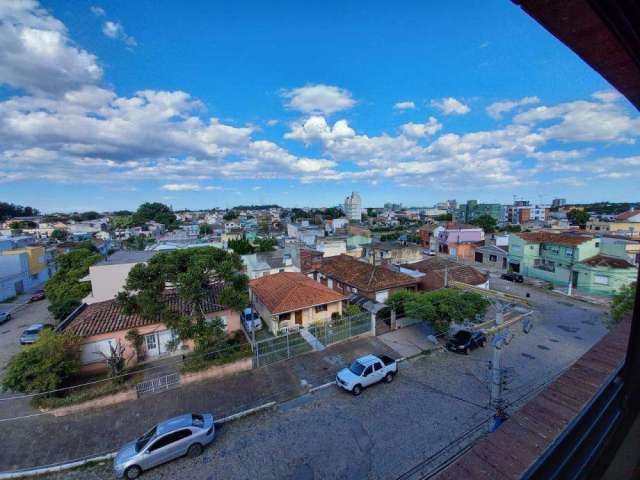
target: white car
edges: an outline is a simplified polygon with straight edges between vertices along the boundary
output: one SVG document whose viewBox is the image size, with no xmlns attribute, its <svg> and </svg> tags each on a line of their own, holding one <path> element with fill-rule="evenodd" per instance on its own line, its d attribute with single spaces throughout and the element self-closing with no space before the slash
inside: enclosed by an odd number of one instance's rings
<svg viewBox="0 0 640 480">
<path fill-rule="evenodd" d="M 251 308 L 245 308 L 241 314 L 241 320 L 244 324 L 247 330 L 250 332 L 255 328 L 255 330 L 262 330 L 262 321 L 259 315 L 256 311 Z"/>
<path fill-rule="evenodd" d="M 348 391 L 357 396 L 367 387 L 383 380 L 387 383 L 392 382 L 394 377 L 398 370 L 397 362 L 393 359 L 385 355 L 378 356 L 370 354 L 357 359 L 347 368 L 342 369 L 336 376 L 336 384 L 341 388 Z"/>
</svg>

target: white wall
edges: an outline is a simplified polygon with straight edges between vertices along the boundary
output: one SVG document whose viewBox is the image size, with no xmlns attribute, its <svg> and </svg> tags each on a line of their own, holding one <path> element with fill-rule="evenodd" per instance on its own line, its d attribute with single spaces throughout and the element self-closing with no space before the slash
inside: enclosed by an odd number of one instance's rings
<svg viewBox="0 0 640 480">
<path fill-rule="evenodd" d="M 83 301 L 88 304 L 114 299 L 117 294 L 123 289 L 129 272 L 136 263 L 128 263 L 124 264 L 108 265 L 91 266 L 89 270 L 92 288 L 92 292 Z"/>
</svg>

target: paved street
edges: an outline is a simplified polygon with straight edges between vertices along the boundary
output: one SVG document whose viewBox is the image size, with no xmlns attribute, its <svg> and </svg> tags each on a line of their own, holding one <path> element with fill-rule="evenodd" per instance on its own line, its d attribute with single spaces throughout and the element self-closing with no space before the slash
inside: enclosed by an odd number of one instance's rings
<svg viewBox="0 0 640 480">
<path fill-rule="evenodd" d="M 487 377 L 491 348 L 475 350 L 468 356 L 440 352 L 401 364 L 401 373 L 393 384 L 375 386 L 356 398 L 333 387 L 286 403 L 275 410 L 230 423 L 222 428 L 216 441 L 201 458 L 194 460 L 183 459 L 148 472 L 144 479 L 195 479 L 356 478 L 379 479 L 396 478 L 479 422 L 490 416 Z M 590 348 L 606 331 L 600 323 L 604 313 L 601 308 L 531 290 L 531 300 L 536 305 L 535 329 L 527 335 L 514 328 L 514 338 L 504 353 L 503 364 L 509 371 L 510 384 L 505 395 L 508 401 L 516 399 L 561 371 Z M 53 479 L 112 479 L 109 463 L 49 477 Z M 498 280 L 493 287 L 523 294 L 526 288 Z"/>
</svg>

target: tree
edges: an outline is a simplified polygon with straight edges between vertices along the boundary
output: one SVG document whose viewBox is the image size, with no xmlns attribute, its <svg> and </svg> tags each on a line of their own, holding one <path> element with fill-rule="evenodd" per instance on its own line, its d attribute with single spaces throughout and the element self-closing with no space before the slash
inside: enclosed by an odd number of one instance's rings
<svg viewBox="0 0 640 480">
<path fill-rule="evenodd" d="M 220 304 L 239 312 L 248 304 L 247 288 L 248 278 L 241 272 L 243 265 L 240 255 L 211 247 L 200 247 L 157 254 L 148 263 L 135 265 L 130 271 L 123 291 L 118 294 L 118 302 L 122 304 L 126 314 L 138 314 L 147 319 L 158 319 L 175 331 L 181 340 L 193 339 L 197 349 L 204 349 L 216 344 L 224 338 L 224 328 L 220 319 L 205 319 L 204 303 L 208 299 L 211 283 L 225 282 L 219 298 Z M 188 306 L 188 313 L 184 314 L 171 309 L 164 300 L 165 295 L 171 292 L 179 297 L 180 301 Z M 167 285 L 172 285 L 173 291 L 167 291 Z"/>
<path fill-rule="evenodd" d="M 140 226 L 149 221 L 155 221 L 164 225 L 168 229 L 173 229 L 178 226 L 177 217 L 173 213 L 169 207 L 161 203 L 155 202 L 147 202 L 140 205 L 136 212 L 131 216 L 132 224 Z"/>
<path fill-rule="evenodd" d="M 142 360 L 144 356 L 144 351 L 143 347 L 144 341 L 144 336 L 140 334 L 137 329 L 131 329 L 126 334 L 125 338 L 130 344 L 136 353 L 137 360 Z"/>
<path fill-rule="evenodd" d="M 567 213 L 567 217 L 571 224 L 575 225 L 584 226 L 590 220 L 590 216 L 585 210 L 572 209 Z"/>
<path fill-rule="evenodd" d="M 416 292 L 405 289 L 395 291 L 395 292 L 390 295 L 386 303 L 394 310 L 395 310 L 397 315 L 404 315 L 405 311 L 404 309 L 406 303 L 414 299 L 417 294 Z"/>
<path fill-rule="evenodd" d="M 55 229 L 51 234 L 51 239 L 58 241 L 62 241 L 66 240 L 68 234 L 67 231 L 59 229 Z"/>
<path fill-rule="evenodd" d="M 110 342 L 109 345 L 109 353 L 107 354 L 101 351 L 95 352 L 101 356 L 106 364 L 110 372 L 112 378 L 120 375 L 126 366 L 126 360 L 124 356 L 125 348 L 118 339 L 114 344 Z"/>
<path fill-rule="evenodd" d="M 40 213 L 37 209 L 27 206 L 23 206 L 4 202 L 0 202 L 0 222 L 13 217 L 36 216 Z"/>
<path fill-rule="evenodd" d="M 2 378 L 2 389 L 27 393 L 33 393 L 53 390 L 62 386 L 67 380 L 78 372 L 80 367 L 80 352 L 81 338 L 74 336 L 67 332 L 61 333 L 55 333 L 49 330 L 43 330 L 38 339 L 34 344 L 25 348 L 11 358 Z"/>
<path fill-rule="evenodd" d="M 514 233 L 521 232 L 521 230 L 522 230 L 520 225 L 516 225 L 508 224 L 501 229 L 505 232 L 510 233 Z"/>
<path fill-rule="evenodd" d="M 230 210 L 224 214 L 223 219 L 227 221 L 230 221 L 236 218 L 237 218 L 238 215 L 236 211 L 232 209 L 233 210 Z"/>
<path fill-rule="evenodd" d="M 77 299 L 73 298 L 69 298 L 49 305 L 48 309 L 56 320 L 61 321 L 68 317 L 71 313 L 81 305 L 81 301 Z"/>
<path fill-rule="evenodd" d="M 101 259 L 101 255 L 95 252 L 95 248 L 90 241 L 82 244 L 77 248 L 66 254 L 60 255 L 57 259 L 58 270 L 53 277 L 46 282 L 45 289 L 47 296 L 53 307 L 62 309 L 62 306 L 56 305 L 71 300 L 82 300 L 91 290 L 91 284 L 88 282 L 80 282 L 80 279 L 86 276 L 89 271 L 89 267 Z"/>
<path fill-rule="evenodd" d="M 244 239 L 239 239 L 235 240 L 228 240 L 228 248 L 232 249 L 236 254 L 241 255 L 249 254 L 254 253 L 254 248 L 248 240 Z"/>
<path fill-rule="evenodd" d="M 128 237 L 123 243 L 126 247 L 131 250 L 136 250 L 140 251 L 144 250 L 148 243 L 153 243 L 144 235 L 136 235 Z"/>
<path fill-rule="evenodd" d="M 132 226 L 133 224 L 132 215 L 116 215 L 111 218 L 110 222 L 113 229 L 124 229 Z"/>
<path fill-rule="evenodd" d="M 277 243 L 275 239 L 274 239 L 270 237 L 269 238 L 265 238 L 257 239 L 256 242 L 257 251 L 260 252 L 268 252 L 273 251 Z"/>
<path fill-rule="evenodd" d="M 213 229 L 212 226 L 206 223 L 200 224 L 199 231 L 200 235 L 209 235 L 213 233 Z"/>
<path fill-rule="evenodd" d="M 485 233 L 490 233 L 494 232 L 497 226 L 497 220 L 491 216 L 486 214 L 484 214 L 471 221 L 471 224 L 481 227 Z"/>
<path fill-rule="evenodd" d="M 434 220 L 439 221 L 452 221 L 452 214 L 448 213 L 447 214 L 439 215 L 434 217 Z"/>
<path fill-rule="evenodd" d="M 37 224 L 35 222 L 31 221 L 15 221 L 10 224 L 10 228 L 13 230 L 17 230 L 32 229 L 37 228 Z"/>
<path fill-rule="evenodd" d="M 612 320 L 609 325 L 612 326 L 620 322 L 624 315 L 632 311 L 634 307 L 637 286 L 636 281 L 632 283 L 624 286 L 617 292 L 613 296 L 610 313 Z"/>
</svg>

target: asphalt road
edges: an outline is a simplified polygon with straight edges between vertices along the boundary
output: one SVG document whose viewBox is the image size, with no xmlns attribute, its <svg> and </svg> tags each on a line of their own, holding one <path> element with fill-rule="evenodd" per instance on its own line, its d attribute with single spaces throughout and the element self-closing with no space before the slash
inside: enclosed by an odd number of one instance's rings
<svg viewBox="0 0 640 480">
<path fill-rule="evenodd" d="M 333 387 L 289 402 L 272 411 L 243 419 L 224 426 L 212 446 L 200 457 L 194 460 L 182 459 L 147 472 L 143 478 L 154 479 L 339 479 L 396 479 L 491 415 L 487 377 L 491 348 L 475 350 L 468 356 L 442 352 L 403 363 L 399 375 L 391 385 L 381 384 L 367 390 L 359 397 L 354 397 Z M 529 292 L 535 308 L 534 329 L 527 335 L 514 327 L 514 338 L 504 351 L 503 366 L 507 369 L 509 381 L 505 395 L 506 401 L 514 401 L 559 373 L 589 349 L 606 331 L 602 323 L 604 309 L 500 280 L 492 281 L 492 287 L 521 294 Z M 113 479 L 109 462 L 80 470 L 46 477 L 50 479 Z M 455 445 L 471 441 L 472 436 Z"/>
</svg>

